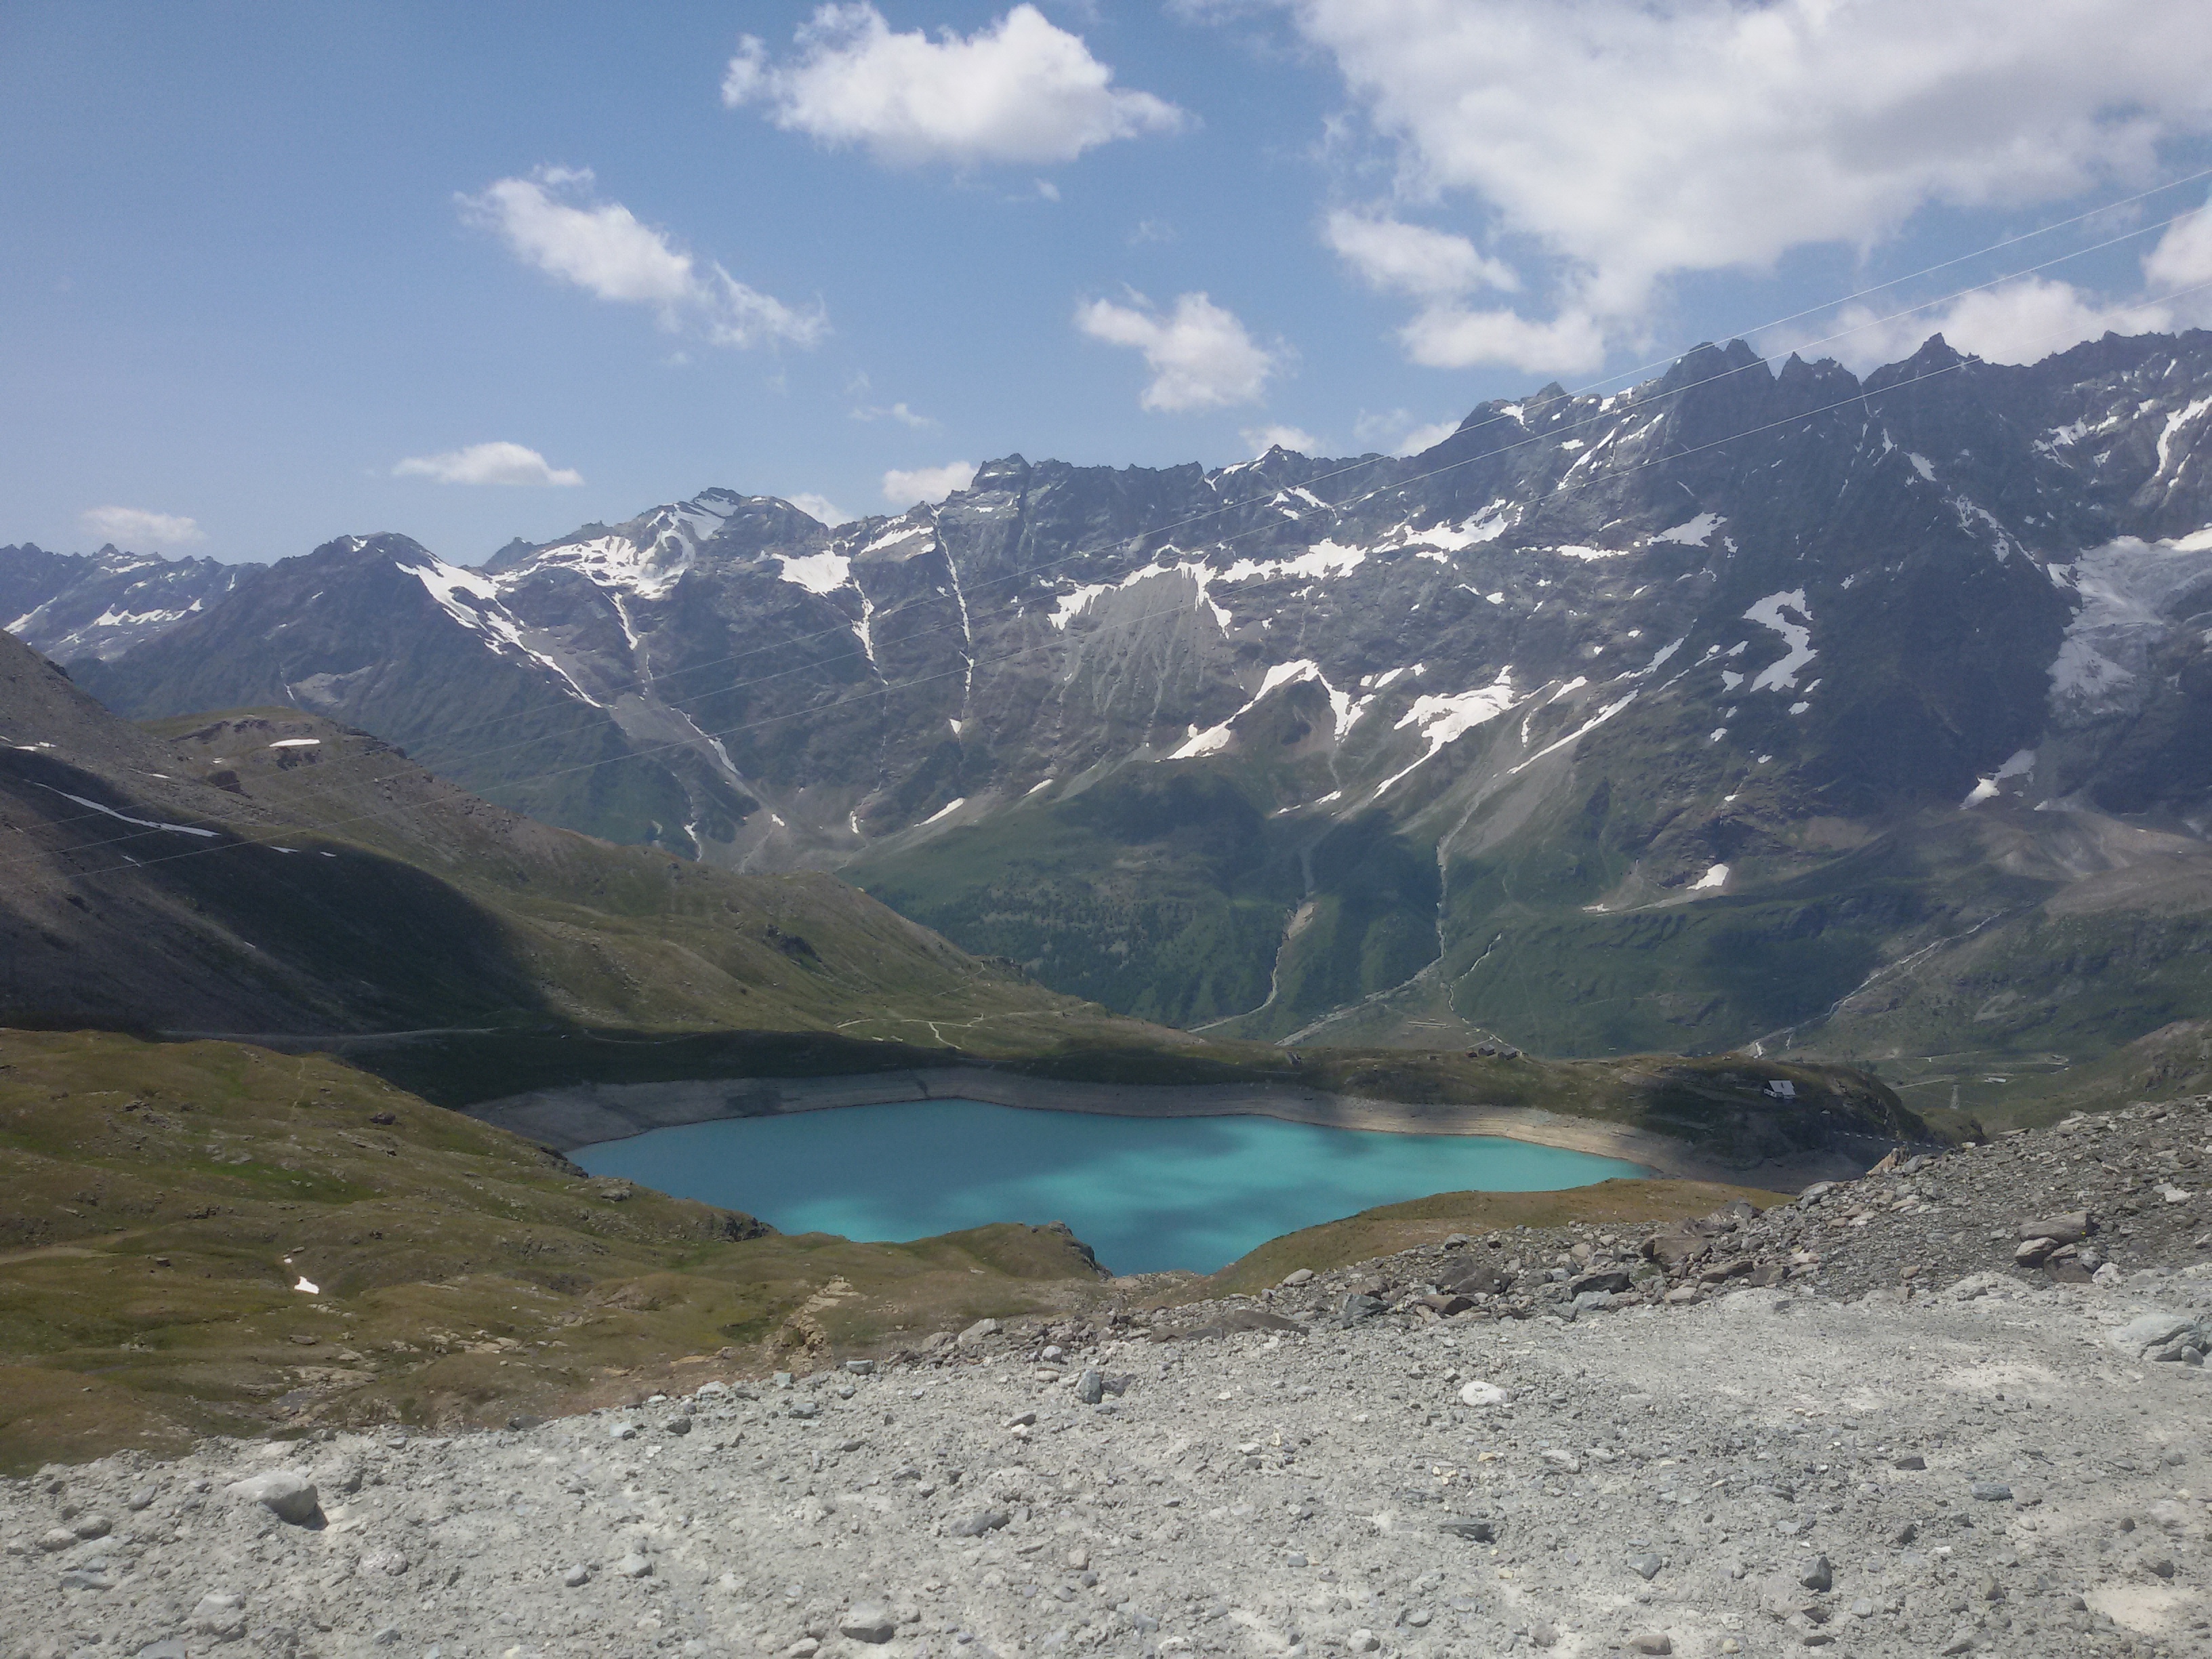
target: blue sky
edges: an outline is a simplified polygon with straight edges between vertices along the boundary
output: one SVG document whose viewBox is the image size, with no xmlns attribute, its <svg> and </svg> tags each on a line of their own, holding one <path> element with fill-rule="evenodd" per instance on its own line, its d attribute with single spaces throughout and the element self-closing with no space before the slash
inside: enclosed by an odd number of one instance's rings
<svg viewBox="0 0 2212 1659">
<path fill-rule="evenodd" d="M 2017 362 L 2089 335 L 2212 320 L 2212 228 L 2202 178 L 1990 254 L 1978 249 L 2212 167 L 2212 30 L 2177 0 L 1957 0 L 1939 9 L 1898 1 L 1170 0 L 1170 3 L 576 5 L 15 3 L 0 11 L 0 540 L 282 558 L 344 532 L 402 530 L 459 562 L 722 484 L 874 514 L 944 489 L 967 464 L 1012 452 L 1113 465 L 1237 460 L 1279 434 L 1326 454 L 1400 447 L 1489 397 L 1627 374 L 1690 343 L 1805 313 L 1753 337 L 1771 352 L 1850 329 L 1820 348 L 1860 366 L 1901 355 L 1937 325 L 1963 347 Z M 1951 268 L 1839 307 L 1847 295 L 1965 255 Z M 1943 296 L 2052 259 L 2048 270 L 1947 301 Z"/>
</svg>

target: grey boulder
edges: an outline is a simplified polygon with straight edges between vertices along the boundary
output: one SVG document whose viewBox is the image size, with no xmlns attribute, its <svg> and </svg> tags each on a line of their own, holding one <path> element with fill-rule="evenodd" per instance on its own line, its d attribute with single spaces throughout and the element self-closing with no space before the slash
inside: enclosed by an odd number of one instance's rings
<svg viewBox="0 0 2212 1659">
<path fill-rule="evenodd" d="M 855 1605 L 840 1620 L 839 1632 L 850 1639 L 876 1644 L 889 1643 L 896 1634 L 896 1622 L 888 1610 L 878 1604 L 863 1603 Z"/>
<path fill-rule="evenodd" d="M 946 1534 L 955 1537 L 978 1537 L 1006 1526 L 1012 1516 L 1005 1511 L 986 1510 L 957 1518 L 946 1526 Z"/>
<path fill-rule="evenodd" d="M 320 1516 L 319 1494 L 315 1486 L 301 1475 L 287 1472 L 276 1472 L 248 1478 L 232 1484 L 226 1489 L 230 1496 L 241 1501 L 258 1503 L 288 1524 L 304 1526 L 315 1522 Z"/>
</svg>

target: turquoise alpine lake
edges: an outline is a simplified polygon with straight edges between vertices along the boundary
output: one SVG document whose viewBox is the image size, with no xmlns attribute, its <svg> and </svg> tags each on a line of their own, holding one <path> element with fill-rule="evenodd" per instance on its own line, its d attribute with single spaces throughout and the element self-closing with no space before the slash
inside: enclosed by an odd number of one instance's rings
<svg viewBox="0 0 2212 1659">
<path fill-rule="evenodd" d="M 595 1176 L 623 1176 L 662 1191 L 751 1213 L 786 1233 L 828 1232 L 858 1240 L 902 1242 L 999 1222 L 1066 1222 L 1113 1272 L 1215 1271 L 1272 1237 L 1374 1206 L 1443 1192 L 1554 1190 L 1650 1173 L 1621 1160 L 1493 1137 L 1404 1134 L 1328 1128 L 1250 1116 L 1160 1118 L 1018 1109 L 957 1099 L 817 1110 L 680 1126 L 574 1150 L 573 1159 Z"/>
</svg>

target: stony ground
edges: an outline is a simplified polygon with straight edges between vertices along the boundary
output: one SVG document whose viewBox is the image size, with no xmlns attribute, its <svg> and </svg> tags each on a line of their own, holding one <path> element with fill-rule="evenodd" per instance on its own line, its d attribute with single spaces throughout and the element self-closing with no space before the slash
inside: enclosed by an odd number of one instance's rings
<svg viewBox="0 0 2212 1659">
<path fill-rule="evenodd" d="M 2195 1186 L 2212 1122 L 2203 1102 L 2086 1119 L 1822 1190 L 1756 1218 L 1734 1213 L 1655 1234 L 1584 1228 L 1469 1238 L 1284 1285 L 1266 1297 L 1156 1311 L 1138 1293 L 1113 1321 L 950 1335 L 877 1370 L 711 1382 L 693 1395 L 453 1440 L 372 1433 L 284 1443 L 215 1442 L 167 1464 L 128 1455 L 0 1486 L 0 1655 L 76 1655 L 699 1656 L 1252 1655 L 1771 1654 L 2212 1654 L 2212 1208 Z"/>
</svg>

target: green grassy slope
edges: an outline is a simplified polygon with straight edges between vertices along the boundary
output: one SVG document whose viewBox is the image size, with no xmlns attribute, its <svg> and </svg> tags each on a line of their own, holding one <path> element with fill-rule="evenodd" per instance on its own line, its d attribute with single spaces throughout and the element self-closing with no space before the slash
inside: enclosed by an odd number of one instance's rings
<svg viewBox="0 0 2212 1659">
<path fill-rule="evenodd" d="M 1434 857 L 1377 813 L 1338 825 L 1278 817 L 1273 778 L 1251 764 L 1218 769 L 1183 764 L 1125 769 L 1063 799 L 1013 809 L 977 825 L 866 857 L 844 872 L 886 903 L 978 951 L 1018 961 L 1046 984 L 1138 1017 L 1192 1027 L 1268 1008 L 1266 1019 L 1238 1024 L 1240 1036 L 1279 1037 L 1333 1006 L 1400 982 L 1436 955 Z M 1277 955 L 1293 919 L 1303 945 L 1277 981 Z"/>
<path fill-rule="evenodd" d="M 817 1364 L 866 1344 L 898 1344 L 980 1317 L 1054 1309 L 1096 1292 L 1097 1274 L 1084 1249 L 1064 1232 L 1010 1224 L 899 1246 L 769 1234 L 750 1218 L 617 1182 L 592 1180 L 553 1155 L 321 1056 L 290 1057 L 232 1043 L 155 1044 L 111 1034 L 0 1032 L 0 1469 L 16 1471 L 131 1445 L 172 1452 L 204 1433 L 296 1433 L 322 1423 L 481 1423 L 633 1397 L 720 1353 L 721 1370 Z"/>
<path fill-rule="evenodd" d="M 1062 1229 L 1006 1224 L 898 1245 L 769 1233 L 749 1218 L 583 1173 L 555 1155 L 321 1054 L 289 1055 L 232 1042 L 155 1042 L 113 1034 L 0 1030 L 0 1471 L 135 1446 L 168 1454 L 206 1432 L 295 1435 L 319 1425 L 387 1421 L 464 1425 L 634 1399 L 679 1382 L 903 1349 L 985 1316 L 1092 1316 L 1130 1290 L 1102 1280 L 1086 1249 Z M 1479 1091 L 1650 1122 L 1725 1127 L 1758 1101 L 1761 1078 L 1790 1076 L 1809 1097 L 1797 1114 L 1904 1126 L 1880 1091 L 1807 1067 L 1568 1068 L 1505 1060 Z M 1396 1248 L 1408 1219 L 1435 1232 L 1479 1218 L 1571 1214 L 1647 1219 L 1711 1208 L 1728 1189 L 1676 1182 L 1609 1182 L 1584 1194 L 1454 1194 L 1351 1218 L 1255 1254 L 1221 1281 L 1237 1286 L 1287 1252 L 1311 1267 Z M 1435 1113 L 1472 1086 L 1463 1057 L 1401 1054 L 1346 1058 L 1319 1081 L 1431 1097 Z"/>
<path fill-rule="evenodd" d="M 2212 851 L 2188 828 L 2079 810 L 2035 812 L 2012 800 L 1927 805 L 1931 780 L 1881 787 L 1879 726 L 1833 729 L 1768 710 L 1778 727 L 1747 747 L 1708 743 L 1714 710 L 1663 686 L 1560 753 L 1524 768 L 1519 733 L 1503 724 L 1473 731 L 1363 815 L 1339 823 L 1325 817 L 1327 777 L 1256 741 L 1202 760 L 1133 764 L 1077 793 L 876 854 L 853 872 L 873 892 L 965 945 L 1014 957 L 1048 984 L 1227 1038 L 1419 1047 L 1483 1035 L 1558 1056 L 1737 1048 L 1875 1062 L 1975 1106 L 1997 1104 L 2014 1071 L 2090 1064 L 2161 1025 L 2212 1010 Z M 1697 885 L 1723 866 L 1724 887 Z"/>
</svg>

